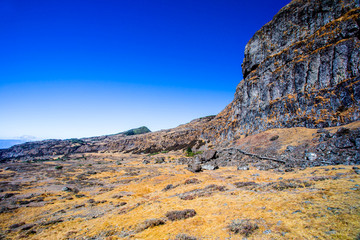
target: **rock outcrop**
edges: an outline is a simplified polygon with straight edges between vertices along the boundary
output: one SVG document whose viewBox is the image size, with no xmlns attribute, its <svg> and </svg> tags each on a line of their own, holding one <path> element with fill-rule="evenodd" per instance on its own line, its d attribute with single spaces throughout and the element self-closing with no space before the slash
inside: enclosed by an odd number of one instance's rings
<svg viewBox="0 0 360 240">
<path fill-rule="evenodd" d="M 216 142 L 229 141 L 240 135 L 246 135 L 263 131 L 267 129 L 302 126 L 312 128 L 336 126 L 359 120 L 360 116 L 359 104 L 360 100 L 360 28 L 360 14 L 359 1 L 351 0 L 324 0 L 318 1 L 294 0 L 282 9 L 275 17 L 255 34 L 246 46 L 244 61 L 242 65 L 244 79 L 237 87 L 233 102 L 221 113 L 217 117 L 205 132 L 203 136 L 212 139 Z"/>
</svg>

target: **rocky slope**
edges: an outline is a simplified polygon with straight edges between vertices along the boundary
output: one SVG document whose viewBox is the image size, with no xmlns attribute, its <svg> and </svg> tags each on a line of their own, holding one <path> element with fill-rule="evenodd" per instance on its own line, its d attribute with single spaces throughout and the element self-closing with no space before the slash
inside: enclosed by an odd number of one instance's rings
<svg viewBox="0 0 360 240">
<path fill-rule="evenodd" d="M 0 159 L 35 157 L 50 157 L 56 155 L 65 155 L 73 153 L 100 152 L 118 152 L 149 153 L 190 148 L 227 148 L 236 145 L 238 140 L 250 135 L 276 128 L 290 128 L 297 127 L 320 128 L 343 125 L 360 119 L 360 39 L 360 9 L 359 2 L 355 0 L 322 0 L 317 1 L 295 0 L 281 9 L 279 13 L 256 33 L 246 46 L 244 61 L 242 65 L 244 78 L 237 87 L 234 99 L 224 110 L 215 117 L 201 118 L 173 129 L 131 136 L 121 134 L 77 140 L 50 140 L 19 145 L 6 150 L 0 150 Z M 357 148 L 356 142 L 359 136 L 355 134 L 352 138 L 353 148 Z"/>
<path fill-rule="evenodd" d="M 49 140 L 33 142 L 29 142 L 24 144 L 16 145 L 8 149 L 0 149 L 0 160 L 19 159 L 31 159 L 35 157 L 42 159 L 52 159 L 54 156 L 80 153 L 99 152 L 112 152 L 153 153 L 163 151 L 167 151 L 183 149 L 190 147 L 199 148 L 206 143 L 200 138 L 201 130 L 204 125 L 213 119 L 213 116 L 192 120 L 191 122 L 172 129 L 134 135 L 128 133 L 128 131 L 123 133 L 112 135 L 78 139 L 56 140 Z"/>
</svg>

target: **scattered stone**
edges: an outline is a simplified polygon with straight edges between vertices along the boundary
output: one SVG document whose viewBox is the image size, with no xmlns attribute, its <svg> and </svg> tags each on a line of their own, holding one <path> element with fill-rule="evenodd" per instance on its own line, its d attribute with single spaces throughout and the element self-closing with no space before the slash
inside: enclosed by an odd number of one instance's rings
<svg viewBox="0 0 360 240">
<path fill-rule="evenodd" d="M 78 198 L 86 197 L 86 195 L 82 194 L 76 194 L 75 197 Z"/>
<path fill-rule="evenodd" d="M 332 235 L 338 233 L 334 230 L 329 230 L 331 231 L 326 231 L 325 234 L 330 235 Z"/>
<path fill-rule="evenodd" d="M 350 148 L 354 146 L 354 145 L 350 140 L 349 138 L 340 138 L 335 141 L 335 146 L 338 148 L 342 149 L 346 148 Z"/>
<path fill-rule="evenodd" d="M 123 206 L 127 204 L 126 202 L 121 202 L 116 205 L 115 206 L 115 207 L 119 207 Z"/>
<path fill-rule="evenodd" d="M 165 163 L 165 157 L 159 157 L 157 158 L 156 158 L 155 162 L 156 164 L 160 164 Z"/>
<path fill-rule="evenodd" d="M 175 188 L 173 184 L 169 184 L 163 189 L 161 190 L 163 191 L 167 191 L 171 189 Z"/>
<path fill-rule="evenodd" d="M 239 166 L 238 165 L 237 170 L 249 170 L 249 167 L 247 166 Z"/>
<path fill-rule="evenodd" d="M 271 136 L 270 141 L 274 141 L 278 139 L 279 137 L 280 136 L 276 135 L 272 137 Z"/>
<path fill-rule="evenodd" d="M 170 211 L 165 214 L 165 215 L 170 221 L 174 221 L 184 219 L 190 218 L 195 216 L 196 215 L 196 211 L 193 209 L 184 209 L 186 210 L 174 211 Z"/>
<path fill-rule="evenodd" d="M 350 129 L 343 127 L 341 127 L 337 130 L 336 135 L 338 136 L 342 136 L 346 135 L 350 133 Z"/>
<path fill-rule="evenodd" d="M 217 151 L 215 150 L 208 150 L 204 152 L 203 155 L 203 160 L 205 161 L 209 161 L 215 158 L 216 156 Z"/>
<path fill-rule="evenodd" d="M 201 168 L 201 169 L 206 170 L 215 170 L 219 168 L 217 165 L 213 164 L 204 164 L 206 165 L 202 165 Z"/>
<path fill-rule="evenodd" d="M 142 163 L 146 165 L 146 164 L 150 164 L 150 161 L 148 160 L 143 160 L 143 162 Z"/>
<path fill-rule="evenodd" d="M 199 172 L 203 169 L 202 168 L 200 163 L 192 163 L 190 164 L 189 164 L 187 169 L 192 172 L 195 173 Z"/>
<path fill-rule="evenodd" d="M 123 198 L 125 196 L 121 195 L 113 195 L 112 198 L 117 199 Z"/>
<path fill-rule="evenodd" d="M 79 204 L 74 206 L 75 209 L 83 207 L 85 207 L 85 204 Z"/>
<path fill-rule="evenodd" d="M 315 161 L 317 158 L 317 154 L 315 153 L 309 152 L 305 154 L 306 159 L 310 161 Z"/>
<path fill-rule="evenodd" d="M 291 145 L 288 145 L 285 151 L 290 152 L 292 152 L 297 148 Z"/>
<path fill-rule="evenodd" d="M 265 234 L 270 234 L 272 231 L 268 229 L 269 230 L 266 230 L 262 233 Z"/>
<path fill-rule="evenodd" d="M 295 210 L 297 211 L 292 212 L 292 214 L 301 213 L 303 212 L 300 210 Z"/>
<path fill-rule="evenodd" d="M 87 202 L 91 204 L 96 202 L 95 201 L 94 199 L 93 199 L 89 199 Z"/>
<path fill-rule="evenodd" d="M 63 186 L 62 191 L 69 192 L 73 192 L 73 189 L 69 187 L 64 187 Z"/>
</svg>

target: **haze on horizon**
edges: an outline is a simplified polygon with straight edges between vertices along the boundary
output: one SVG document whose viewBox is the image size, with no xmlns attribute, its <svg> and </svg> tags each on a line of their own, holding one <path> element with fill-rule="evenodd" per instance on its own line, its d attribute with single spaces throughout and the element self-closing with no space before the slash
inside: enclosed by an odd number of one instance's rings
<svg viewBox="0 0 360 240">
<path fill-rule="evenodd" d="M 254 33 L 272 18 L 289 0 L 270 1 L 260 0 L 242 2 L 234 0 L 219 1 L 159 0 L 83 1 L 3 0 L 0 9 L 1 30 L 0 79 L 0 139 L 15 139 L 25 135 L 34 136 L 39 139 L 58 138 L 75 138 L 96 136 L 116 133 L 141 126 L 146 126 L 153 131 L 175 127 L 196 118 L 219 113 L 232 100 L 236 86 L 242 78 L 241 65 L 245 46 Z"/>
</svg>

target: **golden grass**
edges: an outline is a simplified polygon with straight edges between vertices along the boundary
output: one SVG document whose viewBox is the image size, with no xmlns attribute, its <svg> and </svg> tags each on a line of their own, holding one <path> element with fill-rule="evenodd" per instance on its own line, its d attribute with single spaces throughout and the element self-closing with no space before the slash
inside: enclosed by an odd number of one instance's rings
<svg viewBox="0 0 360 240">
<path fill-rule="evenodd" d="M 243 236 L 231 233 L 227 228 L 231 221 L 237 219 L 253 219 L 258 221 L 259 228 L 247 239 L 313 239 L 315 235 L 321 239 L 354 239 L 360 231 L 359 204 L 360 197 L 359 190 L 349 190 L 360 183 L 360 178 L 353 171 L 350 166 L 340 166 L 345 169 L 340 169 L 325 171 L 327 167 L 310 168 L 288 173 L 281 173 L 273 171 L 260 171 L 253 169 L 246 171 L 237 171 L 235 167 L 225 167 L 215 171 L 206 171 L 196 174 L 184 170 L 184 165 L 175 165 L 171 163 L 142 165 L 138 156 L 127 155 L 128 159 L 123 165 L 119 166 L 115 164 L 110 165 L 113 171 L 106 171 L 90 177 L 111 184 L 121 179 L 143 179 L 125 184 L 119 184 L 114 186 L 113 190 L 106 192 L 99 192 L 99 186 L 82 192 L 87 197 L 68 200 L 60 198 L 69 194 L 59 191 L 48 192 L 45 200 L 54 199 L 52 204 L 36 207 L 22 207 L 11 213 L 0 214 L 0 229 L 4 230 L 14 223 L 23 222 L 37 224 L 55 219 L 58 211 L 63 209 L 67 212 L 59 215 L 65 221 L 45 227 L 35 227 L 36 234 L 25 235 L 27 239 L 59 239 L 91 237 L 101 237 L 105 239 L 174 239 L 177 234 L 184 233 L 203 239 L 242 239 Z M 167 211 L 193 209 L 198 213 L 195 217 L 172 222 L 168 221 L 164 225 L 153 227 L 126 237 L 122 238 L 120 233 L 133 230 L 147 219 L 164 217 Z M 288 189 L 280 191 L 265 187 L 254 190 L 250 190 L 235 188 L 233 182 L 244 181 L 254 181 L 259 184 L 279 181 L 280 176 L 284 179 L 298 179 L 312 182 L 312 186 L 304 188 Z M 192 200 L 182 200 L 176 195 L 196 189 L 204 188 L 210 184 L 214 184 L 227 187 L 227 192 L 214 192 L 210 197 L 199 197 Z M 335 176 L 343 173 L 338 180 L 312 181 L 311 176 Z M 126 176 L 124 169 L 130 167 L 137 167 L 140 172 L 137 176 Z M 13 231 L 6 234 L 9 238 L 17 239 L 26 232 Z M 97 211 L 101 212 L 101 208 L 109 210 L 95 218 L 85 217 Z M 190 178 L 196 178 L 200 180 L 199 184 L 184 184 L 185 180 Z M 97 201 L 107 200 L 107 202 L 91 206 L 87 203 L 88 198 Z M 118 199 L 111 198 L 112 196 L 124 192 L 133 193 Z M 162 191 L 168 183 L 178 187 L 167 191 Z M 115 208 L 111 206 L 125 201 L 127 205 Z M 74 209 L 74 205 L 86 203 L 86 207 Z M 341 209 L 338 213 L 334 213 L 327 208 Z M 271 230 L 271 233 L 265 234 L 264 230 Z M 113 160 L 104 159 L 111 164 Z M 303 128 L 295 131 L 303 131 L 307 133 Z M 257 173 L 261 176 L 250 176 Z M 337 232 L 325 233 L 333 230 Z M 31 189 L 36 192 L 36 187 Z M 311 201 L 306 205 L 305 201 Z M 125 209 L 125 213 L 119 213 Z M 298 210 L 302 212 L 293 213 Z"/>
</svg>

